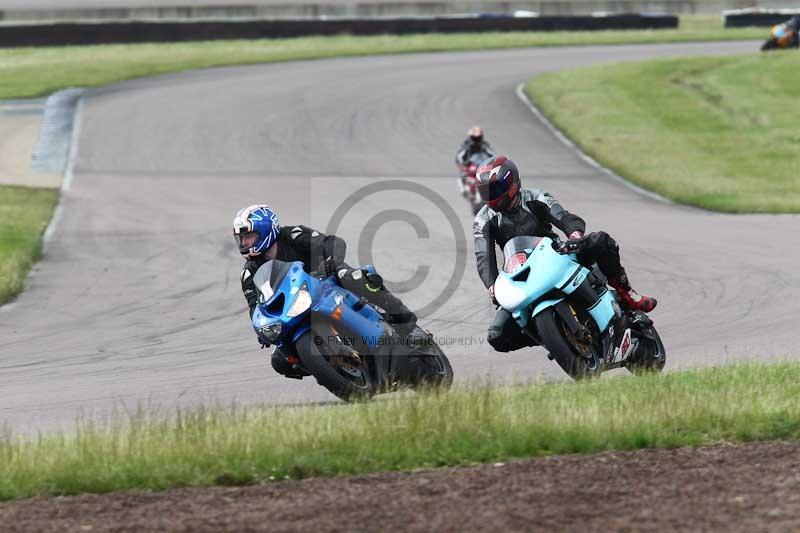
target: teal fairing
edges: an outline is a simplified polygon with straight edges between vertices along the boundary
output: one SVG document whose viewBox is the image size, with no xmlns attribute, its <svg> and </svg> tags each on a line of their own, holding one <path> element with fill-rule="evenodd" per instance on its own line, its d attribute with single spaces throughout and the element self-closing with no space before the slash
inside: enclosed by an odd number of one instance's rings
<svg viewBox="0 0 800 533">
<path fill-rule="evenodd" d="M 504 266 L 495 283 L 495 296 L 499 304 L 511 313 L 515 321 L 524 328 L 532 318 L 562 301 L 578 287 L 589 275 L 590 271 L 578 263 L 575 254 L 561 254 L 553 248 L 554 241 L 547 237 L 520 236 L 509 240 L 504 249 Z M 615 314 L 613 294 L 606 290 L 595 305 L 587 310 L 597 324 L 601 332 L 605 331 Z"/>
</svg>

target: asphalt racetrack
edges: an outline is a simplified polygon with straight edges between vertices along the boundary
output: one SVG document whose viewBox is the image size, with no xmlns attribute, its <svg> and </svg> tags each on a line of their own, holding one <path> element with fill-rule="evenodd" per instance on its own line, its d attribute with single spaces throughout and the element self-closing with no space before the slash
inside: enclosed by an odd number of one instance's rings
<svg viewBox="0 0 800 533">
<path fill-rule="evenodd" d="M 239 284 L 240 260 L 229 230 L 236 209 L 258 201 L 272 204 L 286 225 L 302 223 L 346 238 L 349 263 L 373 262 L 444 345 L 460 382 L 492 375 L 493 379 L 566 378 L 540 347 L 499 355 L 485 344 L 485 332 L 494 312 L 476 272 L 472 247 L 470 210 L 457 193 L 453 153 L 470 125 L 483 124 L 494 147 L 516 159 L 528 187 L 543 187 L 588 221 L 588 230 L 607 230 L 621 243 L 623 260 L 636 287 L 660 299 L 654 318 L 668 349 L 668 369 L 795 355 L 800 299 L 798 216 L 731 216 L 668 204 L 640 195 L 585 163 L 552 135 L 515 94 L 517 85 L 536 73 L 579 65 L 666 56 L 741 53 L 756 50 L 756 44 L 729 43 L 535 49 L 357 58 L 213 69 L 132 81 L 94 92 L 84 100 L 74 178 L 62 199 L 63 214 L 23 296 L 0 313 L 0 417 L 21 432 L 70 427 L 79 412 L 101 416 L 143 405 L 165 409 L 202 402 L 284 404 L 337 401 L 311 378 L 300 382 L 275 375 L 251 330 Z"/>
</svg>

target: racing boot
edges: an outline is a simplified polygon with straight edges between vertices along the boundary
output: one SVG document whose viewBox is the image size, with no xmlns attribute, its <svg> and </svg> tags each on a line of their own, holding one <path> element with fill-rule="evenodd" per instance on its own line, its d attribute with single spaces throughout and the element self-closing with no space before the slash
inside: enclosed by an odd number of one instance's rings
<svg viewBox="0 0 800 533">
<path fill-rule="evenodd" d="M 464 198 L 469 199 L 469 190 L 466 184 L 467 175 L 463 175 L 458 178 L 458 184 L 459 192 Z"/>
<path fill-rule="evenodd" d="M 657 300 L 652 297 L 640 294 L 631 287 L 628 278 L 624 269 L 614 278 L 609 280 L 609 284 L 615 289 L 617 293 L 629 309 L 633 311 L 641 311 L 646 313 L 651 311 L 657 306 Z"/>
</svg>

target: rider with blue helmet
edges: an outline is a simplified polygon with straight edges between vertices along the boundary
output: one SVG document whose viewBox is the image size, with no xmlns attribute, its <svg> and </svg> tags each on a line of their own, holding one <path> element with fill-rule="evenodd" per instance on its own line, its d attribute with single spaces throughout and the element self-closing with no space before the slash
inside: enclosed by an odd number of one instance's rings
<svg viewBox="0 0 800 533">
<path fill-rule="evenodd" d="M 402 337 L 414 331 L 417 317 L 395 296 L 386 289 L 380 276 L 359 268 L 352 268 L 345 264 L 346 242 L 335 235 L 325 235 L 306 226 L 281 226 L 275 212 L 265 204 L 256 204 L 242 209 L 235 215 L 233 223 L 233 234 L 240 252 L 246 261 L 241 274 L 242 289 L 252 317 L 259 296 L 252 277 L 258 268 L 268 261 L 275 259 L 288 262 L 302 261 L 307 273 L 336 274 L 343 287 L 379 308 Z M 272 356 L 272 365 L 276 371 L 288 377 L 301 378 L 304 374 L 293 368 L 287 360 L 287 355 L 276 349 Z"/>
</svg>

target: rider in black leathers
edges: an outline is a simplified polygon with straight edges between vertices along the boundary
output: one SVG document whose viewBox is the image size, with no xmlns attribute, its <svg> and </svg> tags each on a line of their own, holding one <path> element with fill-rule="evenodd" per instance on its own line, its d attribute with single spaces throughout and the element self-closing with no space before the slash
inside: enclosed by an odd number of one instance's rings
<svg viewBox="0 0 800 533">
<path fill-rule="evenodd" d="M 456 154 L 455 161 L 461 172 L 459 180 L 459 188 L 462 195 L 467 194 L 466 183 L 467 174 L 465 168 L 469 163 L 472 156 L 478 154 L 481 161 L 496 155 L 495 151 L 484 137 L 484 130 L 478 126 L 474 126 L 469 130 L 467 138 L 463 141 Z"/>
<path fill-rule="evenodd" d="M 256 205 L 240 210 L 234 220 L 234 236 L 238 239 L 240 251 L 246 260 L 241 273 L 242 289 L 252 317 L 259 296 L 254 281 L 254 276 L 259 267 L 273 259 L 284 261 L 302 261 L 306 272 L 327 275 L 335 274 L 343 287 L 377 307 L 385 314 L 387 320 L 401 336 L 409 335 L 416 326 L 416 315 L 399 299 L 386 289 L 380 276 L 359 268 L 352 268 L 345 263 L 346 242 L 335 235 L 326 235 L 305 226 L 279 226 L 276 214 L 265 205 Z M 300 378 L 305 374 L 293 368 L 287 361 L 287 355 L 277 348 L 272 356 L 272 365 L 275 370 L 287 377 Z M 271 233 L 274 237 L 263 245 L 263 249 L 257 249 L 242 243 L 242 236 L 252 232 Z M 264 220 L 263 212 L 270 213 L 271 223 L 265 226 Z M 255 242 L 262 242 L 263 236 L 259 236 Z"/>
<path fill-rule="evenodd" d="M 796 47 L 800 47 L 800 15 L 793 15 L 785 24 L 794 30 L 794 32 L 790 46 Z"/>
<path fill-rule="evenodd" d="M 505 156 L 497 156 L 486 162 L 478 169 L 478 190 L 486 204 L 476 216 L 473 224 L 474 244 L 478 272 L 491 297 L 494 302 L 494 284 L 498 274 L 495 245 L 503 248 L 510 239 L 519 236 L 532 236 L 549 237 L 558 242 L 558 238 L 552 229 L 553 224 L 570 238 L 559 250 L 577 253 L 578 262 L 590 268 L 596 264 L 630 309 L 648 312 L 655 308 L 657 301 L 653 298 L 639 294 L 631 288 L 624 269 L 621 264 L 618 245 L 611 236 L 604 232 L 594 232 L 584 236 L 585 222 L 579 217 L 567 211 L 547 192 L 540 190 L 522 189 L 517 166 Z M 533 345 L 531 339 L 523 333 L 508 311 L 499 309 L 488 331 L 488 341 L 497 351 L 506 352 Z"/>
<path fill-rule="evenodd" d="M 478 126 L 474 126 L 468 131 L 468 136 L 461 144 L 456 155 L 456 165 L 464 165 L 468 163 L 472 155 L 477 154 L 485 154 L 486 158 L 496 155 L 494 150 L 484 137 L 484 130 Z"/>
</svg>

